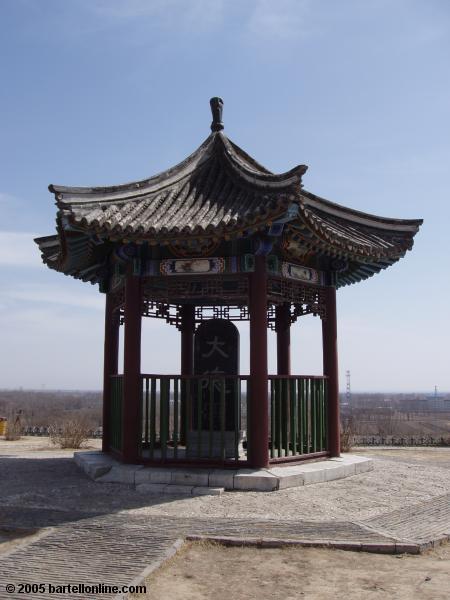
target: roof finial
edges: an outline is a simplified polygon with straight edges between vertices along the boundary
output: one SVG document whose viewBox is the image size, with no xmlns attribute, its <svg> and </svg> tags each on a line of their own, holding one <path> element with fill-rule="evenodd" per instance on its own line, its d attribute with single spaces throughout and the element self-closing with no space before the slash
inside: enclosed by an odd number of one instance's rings
<svg viewBox="0 0 450 600">
<path fill-rule="evenodd" d="M 216 132 L 223 130 L 224 126 L 222 122 L 222 118 L 223 100 L 218 97 L 214 97 L 210 99 L 210 103 L 212 114 L 213 120 L 211 124 L 211 131 Z"/>
</svg>

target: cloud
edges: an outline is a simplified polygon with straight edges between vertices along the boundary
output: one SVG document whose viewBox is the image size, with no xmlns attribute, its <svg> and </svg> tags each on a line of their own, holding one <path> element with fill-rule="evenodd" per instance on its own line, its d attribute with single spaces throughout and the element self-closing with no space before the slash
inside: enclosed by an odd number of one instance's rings
<svg viewBox="0 0 450 600">
<path fill-rule="evenodd" d="M 24 205 L 23 200 L 11 194 L 4 192 L 0 192 L 0 205 L 2 212 L 2 222 L 5 223 L 5 220 L 9 217 L 18 217 L 22 213 Z"/>
<path fill-rule="evenodd" d="M 183 28 L 188 28 L 194 31 L 209 29 L 222 22 L 224 9 L 224 0 L 191 0 L 187 1 L 181 0 L 126 0 L 90 0 L 85 6 L 91 15 L 102 20 L 106 26 L 107 22 L 111 25 L 126 21 L 155 21 L 160 26 L 164 26 L 172 29 L 177 26 Z"/>
<path fill-rule="evenodd" d="M 0 192 L 0 205 L 3 206 L 10 206 L 14 201 L 14 197 L 11 195 L 7 193 Z"/>
<path fill-rule="evenodd" d="M 14 232 L 0 231 L 0 265 L 4 266 L 25 267 L 29 267 L 33 268 L 42 266 L 39 250 L 33 239 L 37 234 L 29 232 Z"/>
<path fill-rule="evenodd" d="M 0 290 L 0 301 L 5 302 L 17 302 L 15 301 L 27 302 L 31 304 L 56 304 L 81 308 L 100 310 L 104 310 L 104 296 L 89 286 L 80 284 L 78 293 L 66 286 L 63 290 L 61 285 L 43 284 L 20 284 Z"/>
<path fill-rule="evenodd" d="M 275 2 L 272 0 L 256 0 L 247 25 L 248 32 L 255 37 L 268 37 L 280 40 L 297 39 L 309 34 L 310 30 L 308 19 L 311 4 L 310 0 L 279 0 Z"/>
</svg>

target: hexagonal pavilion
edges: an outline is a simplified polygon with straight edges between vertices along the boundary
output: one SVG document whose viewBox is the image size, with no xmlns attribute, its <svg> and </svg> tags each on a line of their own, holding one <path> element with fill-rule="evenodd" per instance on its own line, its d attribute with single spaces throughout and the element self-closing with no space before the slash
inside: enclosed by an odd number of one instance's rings
<svg viewBox="0 0 450 600">
<path fill-rule="evenodd" d="M 49 185 L 57 206 L 57 234 L 36 239 L 46 266 L 98 286 L 106 298 L 103 413 L 103 450 L 129 463 L 266 467 L 270 464 L 340 455 L 340 440 L 336 308 L 336 288 L 361 281 L 396 263 L 411 247 L 422 220 L 398 220 L 371 215 L 335 204 L 303 189 L 302 178 L 308 167 L 300 165 L 285 173 L 273 175 L 223 134 L 221 98 L 212 98 L 212 132 L 195 152 L 174 168 L 140 181 L 107 187 L 72 187 Z M 141 317 L 161 318 L 181 331 L 180 373 L 169 375 L 141 372 Z M 290 373 L 290 327 L 305 314 L 314 314 L 322 320 L 323 354 L 323 376 L 317 377 Z M 232 321 L 250 320 L 250 374 L 239 374 L 239 336 Z M 277 374 L 267 374 L 267 327 L 275 329 L 277 337 Z M 124 373 L 119 374 L 118 356 L 119 328 L 124 325 Z"/>
</svg>

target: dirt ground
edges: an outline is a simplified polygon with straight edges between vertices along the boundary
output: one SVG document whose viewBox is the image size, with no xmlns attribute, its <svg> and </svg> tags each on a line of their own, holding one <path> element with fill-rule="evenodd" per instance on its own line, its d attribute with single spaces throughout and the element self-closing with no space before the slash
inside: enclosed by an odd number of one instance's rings
<svg viewBox="0 0 450 600">
<path fill-rule="evenodd" d="M 211 544 L 195 543 L 187 545 L 172 559 L 146 580 L 147 594 L 131 596 L 136 599 L 161 600 L 168 598 L 172 600 L 223 600 L 237 599 L 252 600 L 292 600 L 300 598 L 310 600 L 361 600 L 365 599 L 426 600 L 448 600 L 450 596 L 450 546 L 444 546 L 420 555 L 387 555 L 324 549 L 302 548 L 267 549 L 225 547 Z"/>
<path fill-rule="evenodd" d="M 70 449 L 61 450 L 59 447 L 54 445 L 47 436 L 23 436 L 18 440 L 8 441 L 2 436 L 0 436 L 0 455 L 6 455 L 10 452 L 14 454 L 41 452 L 50 452 L 54 456 L 72 456 L 74 451 Z M 89 439 L 82 445 L 81 450 L 97 450 L 101 449 L 101 439 Z"/>
</svg>

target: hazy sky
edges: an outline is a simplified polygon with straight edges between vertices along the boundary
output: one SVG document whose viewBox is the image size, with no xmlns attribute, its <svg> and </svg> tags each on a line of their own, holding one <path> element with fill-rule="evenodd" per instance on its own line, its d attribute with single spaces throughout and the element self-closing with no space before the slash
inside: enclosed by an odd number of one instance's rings
<svg viewBox="0 0 450 600">
<path fill-rule="evenodd" d="M 302 163 L 309 165 L 304 188 L 338 203 L 383 216 L 426 219 L 412 252 L 388 271 L 338 292 L 339 341 L 341 388 L 345 387 L 345 370 L 350 369 L 355 390 L 450 390 L 449 347 L 450 329 L 449 307 L 450 43 L 450 3 L 446 0 L 149 0 L 0 0 L 0 271 L 0 387 L 99 388 L 102 382 L 103 298 L 96 288 L 44 268 L 32 237 L 54 233 L 55 206 L 47 184 L 104 185 L 145 178 L 182 160 L 208 136 L 211 119 L 208 98 L 217 95 L 224 99 L 225 134 L 268 168 L 279 173 Z M 143 372 L 179 372 L 179 332 L 167 325 L 148 319 L 144 327 Z M 311 317 L 297 323 L 293 332 L 293 369 L 295 373 L 321 373 L 320 321 Z M 248 371 L 247 329 L 242 329 L 241 372 Z M 275 369 L 274 340 L 271 335 L 271 370 Z"/>
</svg>

